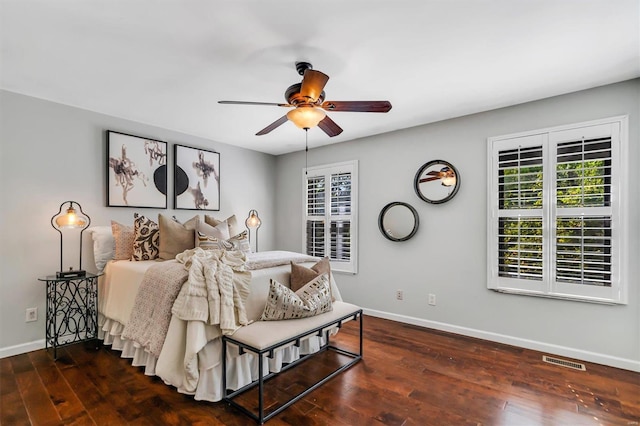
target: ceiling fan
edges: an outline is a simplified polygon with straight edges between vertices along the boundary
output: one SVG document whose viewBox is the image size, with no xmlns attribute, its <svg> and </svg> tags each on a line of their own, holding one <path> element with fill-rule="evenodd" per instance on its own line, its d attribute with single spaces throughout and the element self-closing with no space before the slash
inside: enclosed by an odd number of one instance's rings
<svg viewBox="0 0 640 426">
<path fill-rule="evenodd" d="M 325 111 L 343 112 L 371 112 L 386 113 L 393 107 L 389 101 L 325 101 L 325 95 L 324 88 L 330 76 L 314 69 L 309 62 L 296 62 L 296 69 L 303 78 L 301 82 L 291 85 L 285 92 L 286 103 L 249 102 L 243 101 L 219 101 L 220 104 L 257 105 L 276 106 L 294 108 L 285 115 L 258 132 L 256 136 L 265 135 L 289 120 L 297 126 L 306 130 L 317 125 L 330 137 L 337 136 L 344 130 L 334 122 L 330 117 L 326 115 Z"/>
</svg>

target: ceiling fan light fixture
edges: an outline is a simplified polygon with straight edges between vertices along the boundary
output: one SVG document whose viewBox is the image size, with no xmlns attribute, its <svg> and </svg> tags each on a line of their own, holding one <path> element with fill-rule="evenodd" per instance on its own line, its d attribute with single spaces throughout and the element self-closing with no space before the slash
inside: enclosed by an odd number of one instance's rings
<svg viewBox="0 0 640 426">
<path fill-rule="evenodd" d="M 298 127 L 304 129 L 309 129 L 317 126 L 320 121 L 324 119 L 326 115 L 325 111 L 310 105 L 308 106 L 299 106 L 287 113 L 287 118 Z"/>
</svg>

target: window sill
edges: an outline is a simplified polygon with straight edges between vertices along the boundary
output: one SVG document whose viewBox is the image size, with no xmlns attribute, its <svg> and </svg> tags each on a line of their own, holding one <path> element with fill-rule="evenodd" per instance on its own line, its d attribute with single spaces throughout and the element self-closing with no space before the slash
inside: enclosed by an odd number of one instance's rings
<svg viewBox="0 0 640 426">
<path fill-rule="evenodd" d="M 591 298 L 574 296 L 561 294 L 545 293 L 526 291 L 514 289 L 500 288 L 498 289 L 489 289 L 495 292 L 500 293 L 517 295 L 538 297 L 578 302 L 592 303 L 612 306 L 627 305 L 627 302 L 613 300 L 609 299 Z"/>
</svg>

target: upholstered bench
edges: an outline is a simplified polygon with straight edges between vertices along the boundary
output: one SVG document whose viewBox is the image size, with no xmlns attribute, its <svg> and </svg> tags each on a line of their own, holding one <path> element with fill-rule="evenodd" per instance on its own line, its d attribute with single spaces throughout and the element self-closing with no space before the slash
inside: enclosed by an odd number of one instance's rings
<svg viewBox="0 0 640 426">
<path fill-rule="evenodd" d="M 330 379 L 362 359 L 362 309 L 355 305 L 340 301 L 334 301 L 332 311 L 307 318 L 293 319 L 274 321 L 257 321 L 239 329 L 231 336 L 224 336 L 222 341 L 223 361 L 223 399 L 261 424 L 273 417 Z M 300 341 L 311 335 L 325 336 L 325 342 L 318 352 L 302 356 L 297 360 L 283 366 L 280 372 L 285 371 L 312 356 L 327 350 L 332 350 L 352 358 L 349 362 L 341 366 L 283 404 L 266 414 L 264 408 L 264 389 L 265 381 L 279 373 L 264 374 L 263 357 L 273 358 L 274 351 L 291 345 L 300 346 Z M 258 361 L 258 378 L 250 384 L 246 386 L 231 392 L 227 389 L 226 366 L 227 351 L 228 345 L 237 345 L 240 355 L 247 351 L 256 354 Z M 359 353 L 354 353 L 337 347 L 330 344 L 330 337 L 334 329 L 341 327 L 344 322 L 359 319 Z M 233 400 L 235 397 L 258 385 L 258 413 L 254 412 Z"/>
</svg>

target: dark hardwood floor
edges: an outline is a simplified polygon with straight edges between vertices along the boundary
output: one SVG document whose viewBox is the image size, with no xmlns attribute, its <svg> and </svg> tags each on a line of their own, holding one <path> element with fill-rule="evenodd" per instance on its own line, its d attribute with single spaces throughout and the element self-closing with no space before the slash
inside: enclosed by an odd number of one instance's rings
<svg viewBox="0 0 640 426">
<path fill-rule="evenodd" d="M 364 360 L 329 382 L 269 421 L 270 425 L 640 425 L 640 374 L 589 363 L 585 372 L 543 363 L 541 353 L 366 316 L 364 320 L 365 329 Z M 54 425 L 59 424 L 88 425 L 249 425 L 254 423 L 249 418 L 223 403 L 199 402 L 180 394 L 156 377 L 149 377 L 107 347 L 96 350 L 94 345 L 84 343 L 62 348 L 57 363 L 44 350 L 2 359 L 0 389 L 0 424 L 5 425 Z M 266 398 L 267 405 L 300 389 L 308 379 L 341 361 L 342 355 L 328 352 L 306 361 L 299 366 L 278 376 Z M 352 349 L 357 349 L 357 324 L 352 322 L 345 325 L 335 340 Z"/>
</svg>

